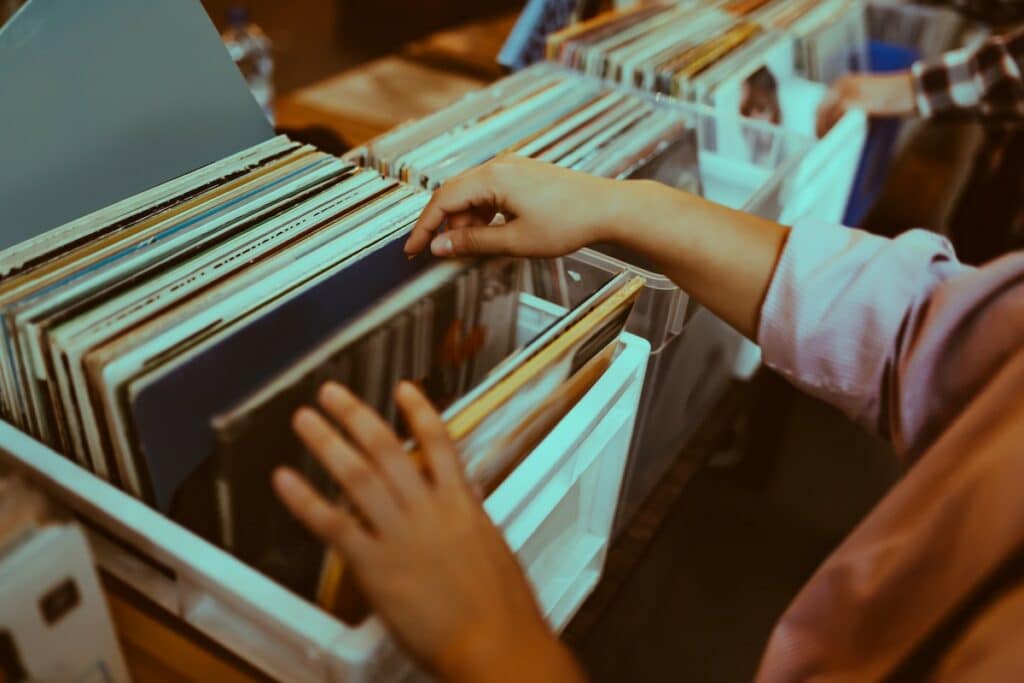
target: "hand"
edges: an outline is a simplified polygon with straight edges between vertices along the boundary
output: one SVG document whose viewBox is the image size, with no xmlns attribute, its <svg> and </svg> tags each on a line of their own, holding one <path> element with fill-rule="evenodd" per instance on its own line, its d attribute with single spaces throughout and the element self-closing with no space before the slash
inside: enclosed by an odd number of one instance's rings
<svg viewBox="0 0 1024 683">
<path fill-rule="evenodd" d="M 292 426 L 308 449 L 340 484 L 357 513 L 353 514 L 327 502 L 295 472 L 282 468 L 273 475 L 276 491 L 294 515 L 345 557 L 367 597 L 399 641 L 428 669 L 451 681 L 551 680 L 568 681 L 581 680 L 573 659 L 548 629 L 521 569 L 464 478 L 459 458 L 441 419 L 425 397 L 410 383 L 402 383 L 396 391 L 396 401 L 424 455 L 424 470 L 417 466 L 387 424 L 339 384 L 327 383 L 318 396 L 320 407 L 334 422 L 309 407 L 297 411 Z M 347 436 L 340 434 L 335 423 L 344 428 Z"/>
<path fill-rule="evenodd" d="M 591 243 L 610 239 L 621 217 L 630 213 L 623 207 L 631 195 L 626 188 L 639 183 L 622 183 L 560 168 L 546 163 L 515 156 L 503 156 L 450 180 L 436 192 L 413 229 L 405 248 L 408 254 L 417 254 L 429 246 L 433 253 L 440 256 L 489 253 L 539 257 L 560 256 L 577 250 Z M 492 225 L 499 213 L 504 219 L 503 226 Z M 448 229 L 435 236 L 446 222 Z"/>
<path fill-rule="evenodd" d="M 822 136 L 830 130 L 846 112 L 852 109 L 863 109 L 869 116 L 910 116 L 916 111 L 913 82 L 909 71 L 885 75 L 849 74 L 841 77 L 833 84 L 818 110 L 816 126 L 818 137 Z"/>
</svg>

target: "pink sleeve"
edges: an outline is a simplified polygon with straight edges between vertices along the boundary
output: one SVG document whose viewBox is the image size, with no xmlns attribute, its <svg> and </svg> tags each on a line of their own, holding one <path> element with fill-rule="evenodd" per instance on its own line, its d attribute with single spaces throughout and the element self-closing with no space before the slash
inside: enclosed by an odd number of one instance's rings
<svg viewBox="0 0 1024 683">
<path fill-rule="evenodd" d="M 914 231 L 892 240 L 813 221 L 801 223 L 791 232 L 764 303 L 759 334 L 765 361 L 801 388 L 833 404 L 893 440 L 896 452 L 914 463 L 905 476 L 817 571 L 775 627 L 759 672 L 759 681 L 825 680 L 887 680 L 919 652 L 932 637 L 1000 571 L 1018 560 L 1024 547 L 1024 503 L 1019 491 L 1024 469 L 1020 453 L 1024 429 L 1024 251 L 1011 254 L 974 269 L 957 263 L 947 242 L 932 234 Z M 1017 657 L 1000 657 L 984 663 L 976 650 L 962 649 L 972 667 L 957 671 L 980 678 L 1020 664 Z M 1019 643 L 1006 638 L 989 643 L 1006 651 Z M 972 645 L 958 636 L 954 649 Z"/>
<path fill-rule="evenodd" d="M 887 391 L 899 360 L 900 338 L 914 316 L 943 282 L 974 270 L 957 262 L 952 247 L 943 237 L 921 230 L 913 230 L 893 240 L 815 220 L 804 220 L 792 228 L 763 305 L 759 333 L 765 363 L 801 389 L 837 407 L 866 428 L 889 437 L 892 398 Z"/>
</svg>

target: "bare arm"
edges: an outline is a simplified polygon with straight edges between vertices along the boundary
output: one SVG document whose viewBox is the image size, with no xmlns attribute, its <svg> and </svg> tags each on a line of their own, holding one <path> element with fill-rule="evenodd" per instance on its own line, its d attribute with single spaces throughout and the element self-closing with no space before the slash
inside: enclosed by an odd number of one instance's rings
<svg viewBox="0 0 1024 683">
<path fill-rule="evenodd" d="M 752 340 L 756 337 L 761 306 L 789 229 L 777 224 L 714 204 L 695 196 L 649 181 L 613 181 L 589 176 L 518 157 L 505 157 L 452 180 L 436 193 L 408 240 L 407 251 L 413 255 L 429 247 L 438 255 L 493 253 L 546 257 L 566 254 L 595 242 L 613 242 L 639 252 L 658 264 L 666 275 L 706 307 Z M 498 212 L 507 217 L 506 225 L 488 227 Z"/>
</svg>

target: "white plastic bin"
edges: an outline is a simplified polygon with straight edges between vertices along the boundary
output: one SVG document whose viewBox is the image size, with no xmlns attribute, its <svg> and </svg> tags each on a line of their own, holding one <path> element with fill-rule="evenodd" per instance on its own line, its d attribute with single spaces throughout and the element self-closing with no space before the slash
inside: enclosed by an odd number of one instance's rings
<svg viewBox="0 0 1024 683">
<path fill-rule="evenodd" d="M 372 618 L 353 629 L 128 495 L 106 483 L 5 423 L 0 422 L 0 462 L 18 469 L 76 512 L 89 530 L 91 545 L 101 567 L 271 676 L 284 681 L 401 681 L 416 674 L 408 660 L 398 652 L 378 619 Z M 626 333 L 619 353 L 597 383 L 486 501 L 485 506 L 495 523 L 500 526 L 531 580 L 550 623 L 557 629 L 563 628 L 595 586 L 602 572 L 649 353 L 647 341 Z M 520 339 L 525 341 L 541 331 L 561 310 L 557 307 L 524 294 L 520 315 Z"/>
<path fill-rule="evenodd" d="M 616 520 L 616 533 L 624 527 L 672 464 L 696 429 L 728 387 L 743 338 L 731 328 L 708 311 L 692 302 L 665 276 L 634 266 L 625 266 L 623 261 L 587 248 L 566 259 L 571 301 L 576 303 L 609 277 L 625 268 L 645 278 L 647 285 L 629 322 L 629 332 L 648 339 L 652 349 Z"/>
</svg>

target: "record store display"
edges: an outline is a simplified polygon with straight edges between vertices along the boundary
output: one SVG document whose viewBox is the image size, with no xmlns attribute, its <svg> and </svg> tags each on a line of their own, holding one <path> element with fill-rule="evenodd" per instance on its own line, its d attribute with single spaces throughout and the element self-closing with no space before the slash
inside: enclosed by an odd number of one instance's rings
<svg viewBox="0 0 1024 683">
<path fill-rule="evenodd" d="M 764 68 L 770 68 L 776 78 L 794 75 L 827 83 L 843 73 L 866 68 L 866 37 L 863 6 L 859 0 L 735 0 L 717 4 L 689 2 L 647 4 L 606 13 L 549 36 L 547 58 L 591 74 L 681 98 L 715 104 L 715 92 Z"/>
<path fill-rule="evenodd" d="M 400 243 L 386 240 L 414 221 L 426 198 L 421 194 L 305 146 L 279 138 L 74 222 L 0 254 L 5 277 L 0 285 L 4 343 L 0 359 L 4 414 L 11 422 L 101 476 L 166 511 L 185 476 L 212 451 L 212 438 L 202 421 L 206 409 L 243 391 L 284 360 L 289 360 L 366 305 L 365 295 L 384 291 L 402 271 L 384 272 L 385 265 L 402 260 Z M 366 250 L 379 263 L 378 278 L 357 278 L 345 259 Z M 340 295 L 328 300 L 322 293 L 332 289 Z M 423 267 L 409 262 L 405 271 Z"/>
<path fill-rule="evenodd" d="M 450 406 L 453 436 L 474 457 L 467 470 L 480 484 L 492 489 L 590 387 L 610 360 L 641 284 L 615 280 L 596 299 L 573 310 L 525 351 L 517 352 L 517 316 L 523 279 L 519 260 L 440 260 L 426 254 L 410 260 L 402 250 L 408 233 L 430 194 L 281 136 L 0 252 L 0 315 L 3 319 L 0 375 L 3 418 L 310 599 L 339 594 L 338 581 L 324 583 L 322 576 L 341 577 L 338 558 L 325 562 L 322 545 L 291 518 L 269 487 L 273 467 L 289 462 L 331 493 L 328 478 L 301 449 L 291 431 L 291 416 L 327 380 L 341 381 L 401 430 L 391 392 L 401 379 L 416 382 L 442 411 Z M 337 598 L 319 598 L 333 612 L 343 609 Z"/>
<path fill-rule="evenodd" d="M 93 101 L 119 135 L 94 136 L 88 121 L 67 120 L 68 136 L 83 144 L 60 152 L 72 160 L 93 144 L 99 167 L 67 167 L 50 162 L 22 178 L 25 186 L 42 187 L 58 167 L 69 186 L 83 187 L 88 203 L 53 198 L 62 213 L 23 221 L 0 250 L 0 464 L 24 470 L 74 510 L 89 538 L 78 529 L 23 531 L 35 523 L 30 506 L 15 530 L 32 541 L 3 556 L 26 587 L 53 577 L 32 569 L 39 550 L 75 547 L 76 569 L 109 573 L 113 589 L 150 602 L 274 678 L 285 680 L 361 680 L 409 666 L 368 611 L 346 563 L 294 520 L 270 488 L 272 470 L 291 464 L 324 494 L 344 505 L 343 494 L 291 431 L 295 408 L 312 404 L 325 381 L 342 382 L 408 438 L 391 395 L 399 381 L 412 381 L 434 402 L 464 459 L 465 470 L 537 590 L 538 600 L 553 624 L 563 626 L 596 583 L 604 560 L 647 365 L 649 344 L 624 332 L 646 283 L 617 269 L 576 288 L 577 305 L 561 308 L 531 296 L 526 261 L 506 258 L 448 259 L 404 254 L 405 241 L 437 183 L 494 155 L 493 144 L 611 177 L 663 176 L 699 189 L 695 123 L 646 97 L 620 93 L 582 75 L 551 64 L 502 85 L 520 94 L 510 107 L 504 94 L 483 90 L 458 105 L 475 124 L 474 139 L 414 140 L 407 173 L 387 174 L 270 132 L 197 2 L 160 4 L 187 17 L 162 27 L 177 46 L 194 46 L 194 60 L 157 58 L 179 84 L 197 80 L 224 97 L 192 102 L 174 86 L 161 95 L 191 110 L 155 119 L 146 107 L 109 97 Z M 0 35 L 28 63 L 46 53 L 59 74 L 76 63 L 82 91 L 97 92 L 107 60 L 133 72 L 164 73 L 106 32 L 127 34 L 122 24 L 36 2 Z M 83 633 L 55 630 L 94 663 L 106 655 L 105 632 Z M 34 659 L 53 665 L 45 646 L 20 652 L 19 667 L 0 670 L 12 678 L 36 672 Z M 96 583 L 68 615 L 95 615 L 103 590 Z M 49 122 L 21 118 L 11 129 L 27 139 L 41 139 Z M 113 82 L 149 105 L 153 94 L 116 71 Z M 5 605 L 21 616 L 40 594 L 25 589 Z M 104 0 L 120 18 L 137 18 L 130 0 Z M 551 282 L 565 290 L 565 272 L 553 268 Z M 68 574 L 68 554 L 47 569 Z M 423 463 L 417 444 L 408 440 L 409 458 Z M 57 89 L 69 104 L 79 93 Z M 222 62 L 203 71 L 197 61 Z"/>
<path fill-rule="evenodd" d="M 698 153 L 695 117 L 670 106 L 662 106 L 650 99 L 552 65 L 538 64 L 507 78 L 436 113 L 388 132 L 353 153 L 352 158 L 391 176 L 432 190 L 448 179 L 504 153 L 522 155 L 605 177 L 622 178 L 658 174 L 658 180 L 699 193 Z"/>
<path fill-rule="evenodd" d="M 801 0 L 733 0 L 722 3 L 654 3 L 606 13 L 549 36 L 548 58 L 593 76 L 712 107 L 727 116 L 757 120 L 783 127 L 811 139 L 817 137 L 814 114 L 826 92 L 826 84 L 845 73 L 867 67 L 864 10 L 860 0 L 828 0 L 824 2 Z M 769 130 L 737 126 L 728 118 L 703 122 L 705 147 L 767 169 L 779 165 L 789 152 L 781 148 Z"/>
</svg>

